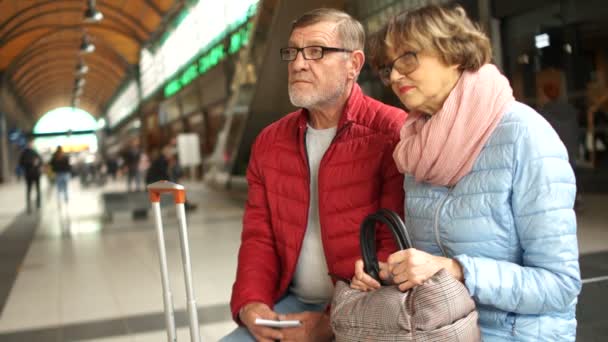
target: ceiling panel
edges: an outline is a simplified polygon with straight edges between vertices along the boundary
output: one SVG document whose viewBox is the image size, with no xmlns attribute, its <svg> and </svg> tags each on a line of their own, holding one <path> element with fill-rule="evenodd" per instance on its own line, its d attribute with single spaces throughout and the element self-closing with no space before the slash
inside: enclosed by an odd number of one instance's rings
<svg viewBox="0 0 608 342">
<path fill-rule="evenodd" d="M 83 76 L 86 81 L 79 99 L 80 107 L 98 116 L 127 77 L 131 76 L 138 63 L 142 46 L 164 29 L 167 17 L 176 13 L 185 6 L 185 0 L 102 0 L 92 1 L 104 17 L 99 23 L 85 23 L 83 19 L 89 0 L 0 0 L 0 72 L 3 76 L 2 86 L 9 84 L 23 101 L 35 119 L 47 111 L 60 106 L 70 106 L 74 97 L 76 66 L 83 61 L 89 68 L 89 72 Z M 85 34 L 96 47 L 92 54 L 81 54 L 79 50 Z"/>
</svg>

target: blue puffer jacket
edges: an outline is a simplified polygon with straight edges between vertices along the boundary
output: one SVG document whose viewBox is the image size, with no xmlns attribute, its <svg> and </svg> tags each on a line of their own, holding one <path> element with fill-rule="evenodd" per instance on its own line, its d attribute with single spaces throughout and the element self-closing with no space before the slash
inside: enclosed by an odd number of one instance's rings
<svg viewBox="0 0 608 342">
<path fill-rule="evenodd" d="M 415 182 L 413 176 L 405 176 L 406 206 L 406 222 L 416 248 L 437 255 L 443 255 L 458 260 L 463 268 L 466 286 L 476 302 L 484 341 L 574 341 L 576 336 L 575 305 L 581 288 L 576 231 L 576 218 L 572 209 L 576 191 L 575 179 L 565 148 L 550 125 L 530 107 L 517 102 L 510 106 L 481 152 L 471 172 L 450 188 Z"/>
</svg>

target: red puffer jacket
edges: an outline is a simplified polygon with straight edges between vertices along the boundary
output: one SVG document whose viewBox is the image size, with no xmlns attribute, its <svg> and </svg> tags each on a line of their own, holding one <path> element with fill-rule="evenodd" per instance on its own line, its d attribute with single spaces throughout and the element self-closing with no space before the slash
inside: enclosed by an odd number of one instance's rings
<svg viewBox="0 0 608 342">
<path fill-rule="evenodd" d="M 241 307 L 250 302 L 262 302 L 271 307 L 284 295 L 292 279 L 307 225 L 309 198 L 309 174 L 305 141 L 308 113 L 305 109 L 287 115 L 264 129 L 254 143 L 247 172 L 249 189 L 243 222 L 242 242 L 239 253 L 237 275 L 232 294 L 231 307 L 233 318 L 238 322 L 238 313 Z M 359 237 L 359 224 L 365 216 L 381 207 L 403 214 L 403 178 L 394 165 L 392 152 L 399 139 L 399 131 L 406 117 L 405 111 L 384 104 L 364 95 L 359 86 L 355 85 L 339 122 L 336 135 L 320 163 L 318 176 L 319 210 L 322 240 L 329 272 L 348 279 L 353 277 L 355 261 L 360 258 Z M 384 261 L 396 248 L 389 232 L 383 229 L 378 232 L 378 258 Z"/>
</svg>

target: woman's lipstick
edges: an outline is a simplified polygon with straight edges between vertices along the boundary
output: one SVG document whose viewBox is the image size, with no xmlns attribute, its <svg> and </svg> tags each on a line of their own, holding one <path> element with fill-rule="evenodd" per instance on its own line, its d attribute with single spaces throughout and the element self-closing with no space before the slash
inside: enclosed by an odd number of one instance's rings
<svg viewBox="0 0 608 342">
<path fill-rule="evenodd" d="M 410 90 L 414 88 L 413 86 L 401 86 L 403 87 L 399 87 L 399 91 L 401 94 L 405 94 L 406 93 Z"/>
</svg>

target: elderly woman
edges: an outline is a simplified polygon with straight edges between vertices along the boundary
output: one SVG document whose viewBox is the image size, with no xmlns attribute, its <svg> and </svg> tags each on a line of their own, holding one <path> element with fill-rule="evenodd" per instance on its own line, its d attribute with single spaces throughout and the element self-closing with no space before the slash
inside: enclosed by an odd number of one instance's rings
<svg viewBox="0 0 608 342">
<path fill-rule="evenodd" d="M 468 19 L 462 7 L 444 7 L 432 5 L 398 15 L 372 40 L 371 61 L 385 84 L 390 87 L 411 113 L 401 131 L 401 139 L 393 155 L 400 171 L 405 174 L 406 220 L 415 248 L 395 253 L 382 265 L 381 278 L 391 278 L 404 291 L 421 284 L 443 267 L 466 286 L 477 305 L 483 341 L 574 341 L 576 334 L 575 308 L 581 287 L 576 234 L 576 221 L 573 206 L 576 190 L 574 174 L 569 164 L 566 149 L 551 126 L 534 109 L 514 100 L 508 80 L 489 62 L 491 54 L 489 39 Z M 356 265 L 351 287 L 368 291 L 381 285 L 364 273 L 360 260 Z"/>
</svg>

